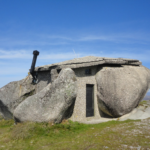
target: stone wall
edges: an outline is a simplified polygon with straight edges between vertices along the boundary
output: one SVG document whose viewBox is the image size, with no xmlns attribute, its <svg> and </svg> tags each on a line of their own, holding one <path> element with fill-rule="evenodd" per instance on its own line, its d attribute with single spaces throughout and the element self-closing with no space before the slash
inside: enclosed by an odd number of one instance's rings
<svg viewBox="0 0 150 150">
<path fill-rule="evenodd" d="M 37 93 L 47 86 L 51 81 L 51 76 L 50 71 L 40 71 L 42 72 L 38 72 L 38 83 L 34 86 L 36 86 L 35 89 L 36 89 L 36 93 Z"/>
<path fill-rule="evenodd" d="M 95 67 L 90 67 L 91 71 L 91 75 L 85 75 L 85 70 L 89 68 L 89 67 L 74 69 L 77 79 L 77 95 L 76 99 L 73 113 L 70 119 L 70 120 L 75 121 L 87 121 L 93 119 L 97 119 L 101 118 L 98 108 L 97 101 L 97 86 L 95 78 L 95 74 L 97 73 L 97 66 L 93 66 Z M 90 117 L 86 117 L 86 84 L 93 84 L 94 86 L 94 116 Z"/>
</svg>

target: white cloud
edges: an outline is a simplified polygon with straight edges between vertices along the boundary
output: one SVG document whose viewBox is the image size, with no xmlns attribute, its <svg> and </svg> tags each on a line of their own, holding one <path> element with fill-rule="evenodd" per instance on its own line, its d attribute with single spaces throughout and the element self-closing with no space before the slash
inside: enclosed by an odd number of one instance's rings
<svg viewBox="0 0 150 150">
<path fill-rule="evenodd" d="M 0 59 L 14 59 L 18 58 L 23 59 L 30 59 L 31 57 L 31 53 L 30 55 L 27 51 L 23 50 L 0 50 Z"/>
<path fill-rule="evenodd" d="M 120 34 L 115 33 L 117 34 L 113 34 L 103 35 L 104 34 L 96 35 L 88 35 L 81 37 L 75 40 L 78 41 L 83 41 L 85 42 L 88 41 L 86 42 L 91 41 L 102 41 L 122 43 L 138 43 L 145 44 L 150 42 L 150 37 L 141 33 L 118 33 Z"/>
<path fill-rule="evenodd" d="M 86 33 L 85 34 L 79 33 L 78 36 L 75 32 L 74 35 L 75 36 L 59 35 L 54 35 L 42 34 L 38 34 L 39 38 L 43 38 L 40 40 L 46 40 L 47 42 L 47 39 L 61 42 L 60 41 L 66 42 L 65 41 L 68 43 L 71 42 L 86 42 L 99 40 L 100 41 L 117 42 L 124 42 L 122 43 L 131 42 L 142 42 L 143 44 L 144 40 L 146 43 L 150 41 L 150 37 L 148 33 L 140 32 L 141 31 L 123 32 L 119 32 L 106 34 L 102 32 L 98 32 L 98 30 L 96 34 Z"/>
<path fill-rule="evenodd" d="M 37 34 L 35 37 L 35 33 L 32 37 L 32 35 L 26 35 L 26 37 L 25 39 L 21 38 L 19 40 L 19 35 L 17 39 L 13 38 L 8 38 L 0 37 L 0 44 L 1 46 L 5 45 L 4 46 L 9 44 L 9 46 L 37 46 L 35 47 L 39 46 L 52 45 L 50 46 L 68 45 L 77 42 L 85 42 L 100 41 L 120 43 L 134 43 L 149 44 L 150 40 L 150 37 L 148 33 L 141 32 L 135 31 L 137 32 L 131 32 L 127 31 L 129 32 L 124 32 L 108 33 L 98 32 L 94 34 L 90 33 L 82 33 L 76 34 L 78 33 L 73 33 L 73 35 L 67 35 L 67 33 L 63 35 L 57 35 L 41 34 Z"/>
<path fill-rule="evenodd" d="M 51 39 L 55 39 L 68 40 L 72 41 L 74 40 L 70 37 L 58 35 L 48 35 L 40 34 L 38 35 L 40 39 L 41 38 L 45 39 L 46 38 Z"/>
<path fill-rule="evenodd" d="M 33 56 L 30 50 L 30 54 L 29 51 L 21 50 L 10 50 L 12 51 L 4 50 L 0 50 L 0 59 L 32 59 Z M 80 57 L 84 55 L 86 55 L 81 53 L 76 53 L 76 56 L 73 51 L 74 50 L 69 50 L 72 52 L 57 53 L 53 54 L 55 53 L 47 53 L 49 52 L 45 53 L 46 52 L 42 53 L 42 51 L 38 57 L 38 59 L 42 59 L 40 60 L 47 59 L 72 59 L 76 57 Z"/>
<path fill-rule="evenodd" d="M 86 54 L 76 53 L 75 55 L 72 51 L 72 53 L 60 53 L 52 54 L 54 53 L 50 54 L 45 54 L 47 55 L 41 54 L 41 58 L 40 56 L 39 59 L 47 59 L 54 60 L 52 59 L 56 60 L 57 58 L 57 60 L 61 59 L 59 60 L 64 59 L 71 59 L 79 57 L 81 57 Z"/>
<path fill-rule="evenodd" d="M 150 50 L 145 50 L 144 53 L 142 49 L 141 52 L 136 53 L 135 51 L 133 54 L 134 49 L 129 48 L 131 49 L 120 48 L 119 50 L 110 52 L 111 51 L 103 50 L 99 51 L 99 53 L 96 52 L 96 51 L 93 53 L 86 52 L 86 50 L 83 50 L 83 53 L 78 53 L 77 51 L 75 54 L 73 50 L 70 50 L 70 52 L 66 52 L 60 53 L 62 52 L 56 53 L 52 53 L 48 52 L 48 49 L 45 53 L 44 51 L 40 53 L 40 55 L 38 57 L 38 61 L 48 60 L 50 61 L 54 60 L 56 61 L 57 59 L 59 63 L 59 60 L 65 60 L 72 59 L 77 57 L 81 57 L 91 55 L 103 57 L 111 57 L 116 58 L 120 57 L 125 58 L 138 59 L 142 61 L 149 61 Z M 25 50 L 10 50 L 12 51 L 4 50 L 0 50 L 0 59 L 3 60 L 7 60 L 14 59 L 19 62 L 20 61 L 19 59 L 25 60 L 29 59 L 32 60 L 33 56 L 34 55 L 30 52 Z M 5 65 L 5 63 L 9 64 L 7 63 L 9 62 L 5 62 L 1 61 L 0 64 Z M 140 51 L 139 48 L 138 51 Z M 53 51 L 55 51 L 54 49 Z M 119 51 L 120 50 L 120 53 Z"/>
<path fill-rule="evenodd" d="M 107 36 L 94 36 L 90 35 L 88 36 L 82 37 L 77 40 L 80 41 L 92 41 L 97 40 L 108 41 L 112 41 L 115 39 L 113 37 Z"/>
</svg>

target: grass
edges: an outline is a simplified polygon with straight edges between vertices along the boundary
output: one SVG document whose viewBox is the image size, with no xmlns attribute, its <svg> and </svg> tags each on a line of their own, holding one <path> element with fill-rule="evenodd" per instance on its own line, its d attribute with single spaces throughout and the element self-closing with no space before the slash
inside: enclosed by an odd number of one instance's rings
<svg viewBox="0 0 150 150">
<path fill-rule="evenodd" d="M 81 123 L 64 120 L 61 124 L 57 124 L 53 125 L 52 123 L 35 123 L 31 122 L 21 123 L 14 125 L 14 120 L 0 120 L 0 150 L 21 150 L 19 149 L 27 150 L 42 150 L 40 149 L 49 150 L 74 150 L 81 149 L 79 150 L 111 149 L 129 149 L 132 147 L 134 148 L 140 146 L 144 149 L 150 148 L 150 126 L 149 128 L 150 119 L 144 122 L 138 121 L 133 121 L 129 120 L 121 122 L 122 121 L 111 121 L 103 123 L 92 125 L 81 124 Z"/>
<path fill-rule="evenodd" d="M 142 101 L 138 104 L 140 105 L 147 104 L 147 101 L 145 100 L 143 101 Z"/>
<path fill-rule="evenodd" d="M 145 110 L 148 106 L 149 108 L 149 103 L 148 105 L 146 100 L 143 101 L 141 101 L 138 106 L 144 106 Z"/>
</svg>

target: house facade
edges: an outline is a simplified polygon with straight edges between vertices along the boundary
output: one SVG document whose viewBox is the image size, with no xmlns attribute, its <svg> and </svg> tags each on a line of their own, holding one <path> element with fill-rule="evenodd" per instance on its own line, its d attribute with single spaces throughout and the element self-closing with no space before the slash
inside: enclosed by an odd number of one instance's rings
<svg viewBox="0 0 150 150">
<path fill-rule="evenodd" d="M 70 118 L 73 121 L 88 121 L 92 119 L 98 119 L 102 117 L 103 117 L 103 113 L 99 110 L 97 98 L 97 85 L 95 75 L 103 68 L 120 66 L 124 65 L 139 66 L 142 64 L 139 60 L 127 59 L 118 58 L 118 59 L 113 58 L 109 58 L 90 56 L 86 56 L 88 57 L 77 58 L 59 63 L 53 64 L 37 67 L 35 69 L 38 73 L 38 83 L 36 88 L 37 92 L 41 91 L 41 90 L 56 79 L 61 69 L 66 68 L 71 68 L 75 73 L 77 80 L 77 96 L 74 104 L 73 105 L 73 110 L 72 114 Z"/>
</svg>

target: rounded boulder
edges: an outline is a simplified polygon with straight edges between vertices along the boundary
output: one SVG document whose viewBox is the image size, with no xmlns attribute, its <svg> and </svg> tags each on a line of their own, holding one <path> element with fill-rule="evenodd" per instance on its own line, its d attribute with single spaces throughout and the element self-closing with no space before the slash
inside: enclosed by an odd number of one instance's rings
<svg viewBox="0 0 150 150">
<path fill-rule="evenodd" d="M 119 117 L 124 115 L 130 112 L 136 107 L 137 107 L 140 101 L 142 100 L 149 88 L 150 82 L 150 70 L 143 66 L 130 66 L 126 65 L 122 66 L 118 66 L 102 66 L 96 75 L 97 87 L 97 94 L 98 104 L 99 110 L 108 115 L 112 117 Z"/>
</svg>

